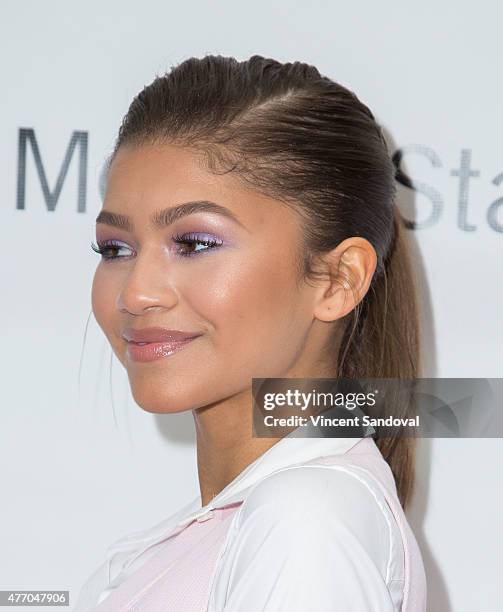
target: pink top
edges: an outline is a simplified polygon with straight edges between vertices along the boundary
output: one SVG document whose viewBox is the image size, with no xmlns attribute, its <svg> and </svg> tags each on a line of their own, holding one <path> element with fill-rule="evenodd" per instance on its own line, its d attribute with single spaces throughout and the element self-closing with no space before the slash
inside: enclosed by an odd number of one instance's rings
<svg viewBox="0 0 503 612">
<path fill-rule="evenodd" d="M 392 473 L 372 438 L 298 439 L 287 436 L 251 464 L 203 509 L 198 498 L 169 519 L 151 529 L 122 539 L 110 547 L 107 560 L 84 585 L 74 612 L 151 612 L 158 611 L 237 612 L 329 610 L 372 610 L 376 612 L 426 612 L 426 580 L 420 551 L 398 499 Z"/>
</svg>

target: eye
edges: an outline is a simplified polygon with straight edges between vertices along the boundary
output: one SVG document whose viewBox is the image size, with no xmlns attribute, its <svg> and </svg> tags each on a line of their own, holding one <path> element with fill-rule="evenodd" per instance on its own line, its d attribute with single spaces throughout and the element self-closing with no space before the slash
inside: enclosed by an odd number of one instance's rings
<svg viewBox="0 0 503 612">
<path fill-rule="evenodd" d="M 206 234 L 185 234 L 183 235 L 176 235 L 172 237 L 173 241 L 177 244 L 184 247 L 178 249 L 178 254 L 183 257 L 189 257 L 215 249 L 222 245 L 222 241 L 219 240 Z"/>
<path fill-rule="evenodd" d="M 128 247 L 116 241 L 108 240 L 109 241 L 98 242 L 98 244 L 91 243 L 91 248 L 96 252 L 100 254 L 104 260 L 111 260 L 120 258 L 124 257 L 113 254 L 114 252 L 123 248 L 128 249 Z"/>
</svg>

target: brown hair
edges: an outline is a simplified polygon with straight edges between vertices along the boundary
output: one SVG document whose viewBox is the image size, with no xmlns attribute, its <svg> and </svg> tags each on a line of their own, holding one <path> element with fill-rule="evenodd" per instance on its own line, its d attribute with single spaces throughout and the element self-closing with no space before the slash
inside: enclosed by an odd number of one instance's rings
<svg viewBox="0 0 503 612">
<path fill-rule="evenodd" d="M 336 376 L 348 378 L 417 378 L 419 365 L 418 324 L 416 295 L 408 252 L 395 202 L 395 170 L 380 127 L 368 107 L 358 100 L 354 93 L 320 73 L 315 67 L 301 62 L 283 63 L 257 55 L 241 62 L 231 57 L 208 55 L 202 58 L 187 59 L 144 88 L 133 100 L 120 128 L 111 162 L 120 145 L 173 143 L 194 148 L 204 153 L 209 167 L 214 172 L 235 172 L 239 178 L 254 188 L 291 206 L 303 218 L 305 239 L 300 250 L 299 269 L 305 279 L 316 274 L 312 264 L 318 256 L 331 250 L 347 237 L 360 235 L 372 244 L 377 254 L 377 267 L 369 290 L 361 302 L 336 327 L 342 337 L 336 363 Z M 375 441 L 393 473 L 402 507 L 406 508 L 413 494 L 415 438 L 400 436 L 381 438 L 377 435 Z M 407 406 L 388 404 L 386 410 L 395 417 L 407 414 Z"/>
</svg>

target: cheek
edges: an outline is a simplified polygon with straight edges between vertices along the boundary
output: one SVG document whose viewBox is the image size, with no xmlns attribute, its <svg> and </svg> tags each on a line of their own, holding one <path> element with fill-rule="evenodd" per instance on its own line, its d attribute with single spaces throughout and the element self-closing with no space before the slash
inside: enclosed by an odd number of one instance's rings
<svg viewBox="0 0 503 612">
<path fill-rule="evenodd" d="M 99 266 L 96 271 L 93 279 L 91 295 L 92 308 L 95 319 L 106 334 L 110 328 L 115 304 L 115 292 L 112 278 L 106 278 L 106 274 Z"/>
<path fill-rule="evenodd" d="M 259 346 L 273 350 L 277 347 L 284 346 L 286 342 L 293 342 L 305 315 L 299 307 L 300 297 L 295 282 L 293 263 L 286 258 L 280 263 L 264 257 L 230 258 L 216 262 L 195 286 L 186 287 L 192 307 L 213 327 L 213 339 L 215 347 L 222 350 L 221 355 L 236 353 L 236 349 L 243 351 L 256 351 Z"/>
</svg>

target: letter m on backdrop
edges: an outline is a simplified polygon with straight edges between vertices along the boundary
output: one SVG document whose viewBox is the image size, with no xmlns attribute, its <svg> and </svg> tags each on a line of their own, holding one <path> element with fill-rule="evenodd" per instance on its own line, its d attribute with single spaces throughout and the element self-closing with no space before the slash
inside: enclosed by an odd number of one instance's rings
<svg viewBox="0 0 503 612">
<path fill-rule="evenodd" d="M 55 210 L 75 148 L 79 145 L 79 151 L 77 207 L 78 212 L 85 212 L 86 202 L 88 132 L 74 131 L 67 147 L 65 155 L 54 189 L 50 190 L 33 128 L 20 128 L 18 144 L 18 158 L 17 209 L 25 209 L 26 169 L 26 159 L 27 145 L 29 141 L 33 155 L 35 164 L 41 185 L 47 209 L 51 212 Z"/>
</svg>

